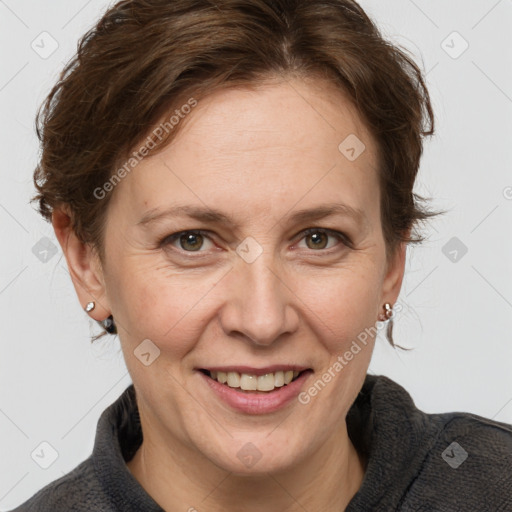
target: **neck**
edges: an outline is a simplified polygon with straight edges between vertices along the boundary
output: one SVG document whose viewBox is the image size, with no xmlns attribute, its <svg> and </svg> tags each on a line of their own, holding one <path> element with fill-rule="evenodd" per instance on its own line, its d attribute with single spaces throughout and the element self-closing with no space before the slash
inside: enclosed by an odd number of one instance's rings
<svg viewBox="0 0 512 512">
<path fill-rule="evenodd" d="M 235 475 L 219 468 L 201 454 L 179 444 L 169 445 L 169 439 L 153 433 L 152 437 L 143 424 L 144 440 L 133 459 L 127 463 L 128 468 L 146 491 L 164 510 L 230 512 L 242 509 L 246 512 L 264 511 L 269 512 L 302 512 L 306 510 L 329 512 L 344 510 L 361 485 L 364 475 L 364 462 L 350 441 L 344 420 L 338 431 L 313 453 L 306 456 L 293 467 L 279 472 L 251 475 Z"/>
</svg>

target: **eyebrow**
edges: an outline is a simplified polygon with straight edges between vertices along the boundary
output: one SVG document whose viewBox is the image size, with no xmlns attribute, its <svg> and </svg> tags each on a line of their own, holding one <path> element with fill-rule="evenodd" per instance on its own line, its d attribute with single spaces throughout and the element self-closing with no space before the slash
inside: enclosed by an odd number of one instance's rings
<svg viewBox="0 0 512 512">
<path fill-rule="evenodd" d="M 154 208 L 145 213 L 137 224 L 144 227 L 166 218 L 187 217 L 206 223 L 211 223 L 224 224 L 232 227 L 236 229 L 239 224 L 225 214 L 219 211 L 207 208 L 188 205 L 179 205 L 162 210 Z M 284 222 L 297 223 L 318 220 L 328 217 L 337 215 L 351 218 L 362 226 L 368 225 L 368 218 L 362 210 L 345 204 L 337 203 L 332 203 L 313 208 L 298 210 L 284 217 Z"/>
</svg>

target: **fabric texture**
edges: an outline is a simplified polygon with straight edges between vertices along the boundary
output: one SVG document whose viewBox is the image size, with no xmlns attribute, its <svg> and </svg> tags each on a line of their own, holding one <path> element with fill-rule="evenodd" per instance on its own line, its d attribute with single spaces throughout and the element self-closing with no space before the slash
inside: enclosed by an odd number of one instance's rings
<svg viewBox="0 0 512 512">
<path fill-rule="evenodd" d="M 512 512 L 512 425 L 494 421 L 473 414 L 457 412 L 438 414 L 427 414 L 416 408 L 409 394 L 399 385 L 385 376 L 367 375 L 363 386 L 347 416 L 347 423 L 349 435 L 357 449 L 364 454 L 368 462 L 362 485 L 347 507 L 345 512 Z M 49 484 L 12 512 L 118 512 L 159 512 L 163 510 L 145 491 L 126 466 L 142 442 L 142 434 L 133 385 L 130 385 L 116 401 L 103 412 L 98 422 L 95 443 L 91 456 L 66 475 Z"/>
</svg>

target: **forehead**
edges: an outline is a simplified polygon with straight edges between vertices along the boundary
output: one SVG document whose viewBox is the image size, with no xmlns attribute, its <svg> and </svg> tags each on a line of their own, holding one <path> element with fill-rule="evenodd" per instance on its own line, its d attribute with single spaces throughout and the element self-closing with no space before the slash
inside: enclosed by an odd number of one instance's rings
<svg viewBox="0 0 512 512">
<path fill-rule="evenodd" d="M 174 202 L 208 205 L 217 208 L 224 205 L 236 210 L 238 205 L 253 215 L 268 213 L 268 205 L 290 207 L 299 202 L 304 206 L 309 202 L 344 200 L 356 206 L 371 209 L 373 205 L 366 199 L 375 195 L 377 184 L 377 159 L 375 143 L 350 101 L 330 83 L 322 81 L 304 81 L 295 79 L 256 87 L 220 90 L 201 100 L 195 108 L 180 121 L 180 129 L 171 143 L 162 151 L 144 159 L 118 186 L 116 201 L 129 203 L 134 211 L 142 213 L 151 208 L 169 207 Z"/>
<path fill-rule="evenodd" d="M 366 160 L 374 154 L 374 141 L 347 95 L 326 80 L 314 79 L 293 79 L 267 83 L 249 88 L 225 89 L 219 90 L 203 99 L 190 115 L 183 120 L 183 125 L 172 145 L 180 144 L 182 150 L 193 151 L 196 157 L 208 154 L 210 149 L 214 151 L 223 150 L 222 154 L 231 155 L 242 150 L 266 153 L 273 148 L 288 149 L 309 158 L 320 155 L 322 161 L 327 157 L 339 157 L 339 143 L 350 135 L 357 136 L 369 149 Z M 203 151 L 194 151 L 195 147 Z"/>
</svg>

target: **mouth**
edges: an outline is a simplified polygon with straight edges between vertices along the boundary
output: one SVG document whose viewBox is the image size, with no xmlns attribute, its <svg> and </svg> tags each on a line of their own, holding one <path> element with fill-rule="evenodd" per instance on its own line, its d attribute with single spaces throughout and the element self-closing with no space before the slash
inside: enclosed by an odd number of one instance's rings
<svg viewBox="0 0 512 512">
<path fill-rule="evenodd" d="M 313 371 L 308 368 L 286 368 L 270 370 L 271 369 L 250 369 L 244 370 L 240 368 L 238 370 L 225 368 L 227 369 L 200 369 L 199 371 L 216 382 L 237 391 L 250 394 L 258 393 L 270 393 L 278 389 L 286 387 L 306 373 Z"/>
</svg>

